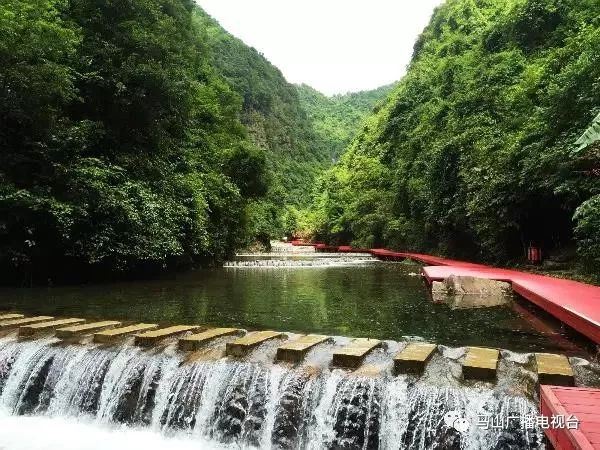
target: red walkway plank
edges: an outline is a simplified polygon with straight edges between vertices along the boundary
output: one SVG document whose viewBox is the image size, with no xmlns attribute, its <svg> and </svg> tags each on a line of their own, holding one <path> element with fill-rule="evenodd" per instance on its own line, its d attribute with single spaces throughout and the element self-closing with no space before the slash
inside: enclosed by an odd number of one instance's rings
<svg viewBox="0 0 600 450">
<path fill-rule="evenodd" d="M 590 285 L 574 281 L 533 274 L 512 270 L 485 267 L 477 268 L 461 266 L 432 266 L 423 268 L 424 275 L 429 282 L 442 280 L 453 274 L 460 276 L 472 276 L 510 282 L 515 292 L 538 306 L 560 320 L 586 336 L 594 342 L 600 345 L 600 287 Z"/>
<path fill-rule="evenodd" d="M 584 450 L 600 449 L 600 394 L 600 390 L 596 389 L 563 387 L 542 385 L 540 389 L 540 413 L 545 416 L 564 416 L 566 420 L 572 415 L 576 417 L 579 422 L 579 429 L 557 428 L 552 428 L 544 430 L 552 445 L 558 450 L 569 450 L 573 449 Z M 581 407 L 582 402 L 591 403 L 595 402 L 589 412 L 582 412 Z"/>
<path fill-rule="evenodd" d="M 386 249 L 370 249 L 372 256 L 385 260 L 399 261 L 406 259 L 412 259 L 430 266 L 423 267 L 423 273 L 428 282 L 445 280 L 449 275 L 481 277 L 511 283 L 515 292 L 538 306 L 598 344 L 600 344 L 600 287 L 590 285 L 574 281 L 533 274 L 514 270 L 502 269 L 479 264 L 416 253 L 404 252 L 397 252 Z M 316 251 L 339 252 L 360 251 L 348 246 L 336 247 L 320 244 L 315 244 Z"/>
</svg>

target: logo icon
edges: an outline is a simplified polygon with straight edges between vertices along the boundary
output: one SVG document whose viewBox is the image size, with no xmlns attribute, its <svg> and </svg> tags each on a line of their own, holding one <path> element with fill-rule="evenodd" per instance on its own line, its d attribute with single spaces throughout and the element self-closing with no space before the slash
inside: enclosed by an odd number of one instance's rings
<svg viewBox="0 0 600 450">
<path fill-rule="evenodd" d="M 443 418 L 445 424 L 448 428 L 452 428 L 462 433 L 466 432 L 470 426 L 469 422 L 464 418 L 460 412 L 456 410 L 453 410 L 446 413 Z"/>
</svg>

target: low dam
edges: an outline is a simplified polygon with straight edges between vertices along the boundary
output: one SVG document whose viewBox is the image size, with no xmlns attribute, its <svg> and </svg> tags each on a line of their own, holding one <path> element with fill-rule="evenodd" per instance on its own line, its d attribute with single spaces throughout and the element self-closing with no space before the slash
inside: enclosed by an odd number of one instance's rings
<svg viewBox="0 0 600 450">
<path fill-rule="evenodd" d="M 74 418 L 105 427 L 126 426 L 151 429 L 164 436 L 243 448 L 392 448 L 423 449 L 437 448 L 498 449 L 543 448 L 542 429 L 526 422 L 537 414 L 537 384 L 542 375 L 541 362 L 546 354 L 528 354 L 491 350 L 492 365 L 481 363 L 477 348 L 456 348 L 413 342 L 397 342 L 322 336 L 309 338 L 288 333 L 226 329 L 203 330 L 203 327 L 126 324 L 115 328 L 117 321 L 84 324 L 82 319 L 60 319 L 40 316 L 17 328 L 15 324 L 27 322 L 26 317 L 0 321 L 5 330 L 0 342 L 0 410 L 9 415 L 31 415 L 52 418 Z M 557 373 L 554 382 L 583 385 L 597 382 L 597 368 L 585 359 L 554 356 L 564 362 L 570 374 Z M 443 420 L 449 412 L 462 416 L 467 426 L 459 431 Z M 491 419 L 504 425 L 491 427 Z"/>
<path fill-rule="evenodd" d="M 216 305 L 223 311 L 236 307 L 238 321 L 210 315 L 210 303 L 204 303 L 203 295 L 194 294 L 196 309 L 187 309 L 180 288 L 201 288 L 188 279 L 175 285 L 169 282 L 128 296 L 132 306 L 127 315 L 113 305 L 138 285 L 101 286 L 106 309 L 93 288 L 78 288 L 79 302 L 69 300 L 74 291 L 55 289 L 46 292 L 47 302 L 22 300 L 7 290 L 0 323 L 0 447 L 19 450 L 25 432 L 46 439 L 60 435 L 70 442 L 55 441 L 55 447 L 82 450 L 131 447 L 132 442 L 154 449 L 221 448 L 314 449 L 546 449 L 543 423 L 538 422 L 541 401 L 540 385 L 559 385 L 593 389 L 600 386 L 600 367 L 592 354 L 577 344 L 537 330 L 511 309 L 453 310 L 428 299 L 418 266 L 380 262 L 364 254 L 310 256 L 307 249 L 294 254 L 252 255 L 241 257 L 216 273 L 233 285 L 217 284 L 222 293 L 232 291 Z M 247 293 L 256 279 L 261 297 L 250 297 L 252 310 L 233 300 L 240 282 Z M 174 311 L 163 295 L 178 298 L 182 309 Z M 259 327 L 237 322 L 249 312 Z M 203 290 L 218 281 L 201 276 Z M 99 316 L 96 311 L 112 309 L 114 315 Z M 33 299 L 45 295 L 32 290 Z"/>
<path fill-rule="evenodd" d="M 512 393 L 506 390 L 509 385 L 521 385 L 523 381 L 511 377 L 524 377 L 526 382 L 534 383 L 534 373 L 524 371 L 526 356 L 509 354 L 504 360 L 498 385 L 463 386 L 460 381 L 460 349 L 443 349 L 430 364 L 425 376 L 434 382 L 419 382 L 414 376 L 392 376 L 391 369 L 383 363 L 385 351 L 372 355 L 367 366 L 354 372 L 328 368 L 325 350 L 315 351 L 299 367 L 269 363 L 274 359 L 275 343 L 266 343 L 244 359 L 223 357 L 223 343 L 213 342 L 202 352 L 190 355 L 178 352 L 174 345 L 150 350 L 127 344 L 113 346 L 61 344 L 58 339 L 48 338 L 20 342 L 12 337 L 0 339 L 0 405 L 11 414 L 80 417 L 102 424 L 122 423 L 153 428 L 167 435 L 185 434 L 202 440 L 245 447 L 276 448 L 396 448 L 424 449 L 436 448 L 537 448 L 541 443 L 540 430 L 525 430 L 516 422 L 509 431 L 483 430 L 473 426 L 469 432 L 462 434 L 445 426 L 442 419 L 448 408 L 459 411 L 475 425 L 477 411 L 506 418 L 536 413 L 536 405 L 526 392 Z"/>
</svg>

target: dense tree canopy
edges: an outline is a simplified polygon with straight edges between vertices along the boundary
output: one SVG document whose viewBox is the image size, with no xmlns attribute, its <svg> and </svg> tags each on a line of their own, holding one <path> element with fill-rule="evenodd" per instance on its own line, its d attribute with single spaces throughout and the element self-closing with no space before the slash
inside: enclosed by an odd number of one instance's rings
<svg viewBox="0 0 600 450">
<path fill-rule="evenodd" d="M 123 3 L 104 0 L 11 0 L 0 5 L 0 222 L 0 265 L 6 278 L 29 278 L 58 277 L 83 272 L 96 273 L 155 268 L 221 257 L 237 246 L 245 235 L 247 201 L 264 191 L 264 155 L 249 139 L 239 119 L 241 99 L 210 65 L 210 52 L 204 32 L 193 20 L 194 2 L 179 0 L 131 0 Z"/>
<path fill-rule="evenodd" d="M 318 237 L 370 246 L 384 245 L 499 261 L 521 258 L 530 242 L 541 246 L 547 251 L 568 247 L 573 240 L 573 215 L 578 206 L 585 202 L 575 216 L 580 247 L 598 255 L 598 208 L 599 178 L 588 169 L 594 158 L 577 154 L 573 144 L 597 113 L 600 105 L 600 24 L 597 0 L 447 0 L 436 12 L 415 45 L 413 60 L 406 74 L 383 107 L 372 117 L 337 165 L 320 179 L 310 223 Z M 595 238 L 595 250 L 587 246 Z"/>
<path fill-rule="evenodd" d="M 312 125 L 300 103 L 296 88 L 285 80 L 281 72 L 258 52 L 227 32 L 213 19 L 198 8 L 194 18 L 204 31 L 211 51 L 211 63 L 243 101 L 240 119 L 247 128 L 251 141 L 265 153 L 269 186 L 264 198 L 254 200 L 248 209 L 251 234 L 265 241 L 274 236 L 280 237 L 294 227 L 290 219 L 300 207 L 307 205 L 310 200 L 310 190 L 316 175 L 330 164 L 329 151 L 317 138 Z"/>
<path fill-rule="evenodd" d="M 350 93 L 328 97 L 307 85 L 304 84 L 297 86 L 301 104 L 306 112 L 314 128 L 317 138 L 332 160 L 337 159 L 355 136 L 360 128 L 363 121 L 389 94 L 393 90 L 393 85 L 383 86 L 373 90 Z"/>
<path fill-rule="evenodd" d="M 218 260 L 250 242 L 307 230 L 319 238 L 368 246 L 384 245 L 499 261 L 518 259 L 531 242 L 549 251 L 574 247 L 589 268 L 600 268 L 599 147 L 595 139 L 600 102 L 600 23 L 597 0 L 447 0 L 435 13 L 415 45 L 413 59 L 406 76 L 394 86 L 328 98 L 307 86 L 293 86 L 259 53 L 229 34 L 190 0 L 4 0 L 0 10 L 0 279 L 25 283 L 122 273 L 141 273 Z"/>
</svg>

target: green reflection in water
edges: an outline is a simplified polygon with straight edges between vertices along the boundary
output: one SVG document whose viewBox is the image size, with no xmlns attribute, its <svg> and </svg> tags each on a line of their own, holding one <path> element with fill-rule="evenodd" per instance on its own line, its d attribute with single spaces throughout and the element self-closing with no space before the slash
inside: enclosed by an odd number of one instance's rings
<svg viewBox="0 0 600 450">
<path fill-rule="evenodd" d="M 164 280 L 43 289 L 0 289 L 0 309 L 12 309 L 27 313 L 92 318 L 131 320 L 165 323 L 205 324 L 220 326 L 236 326 L 251 329 L 273 329 L 293 332 L 316 333 L 399 340 L 406 336 L 417 336 L 440 344 L 492 346 L 518 350 L 558 350 L 558 345 L 534 330 L 508 307 L 468 310 L 450 310 L 447 305 L 432 304 L 421 277 L 408 275 L 419 271 L 419 266 L 376 263 L 359 267 L 296 268 L 230 268 L 195 271 Z"/>
</svg>

